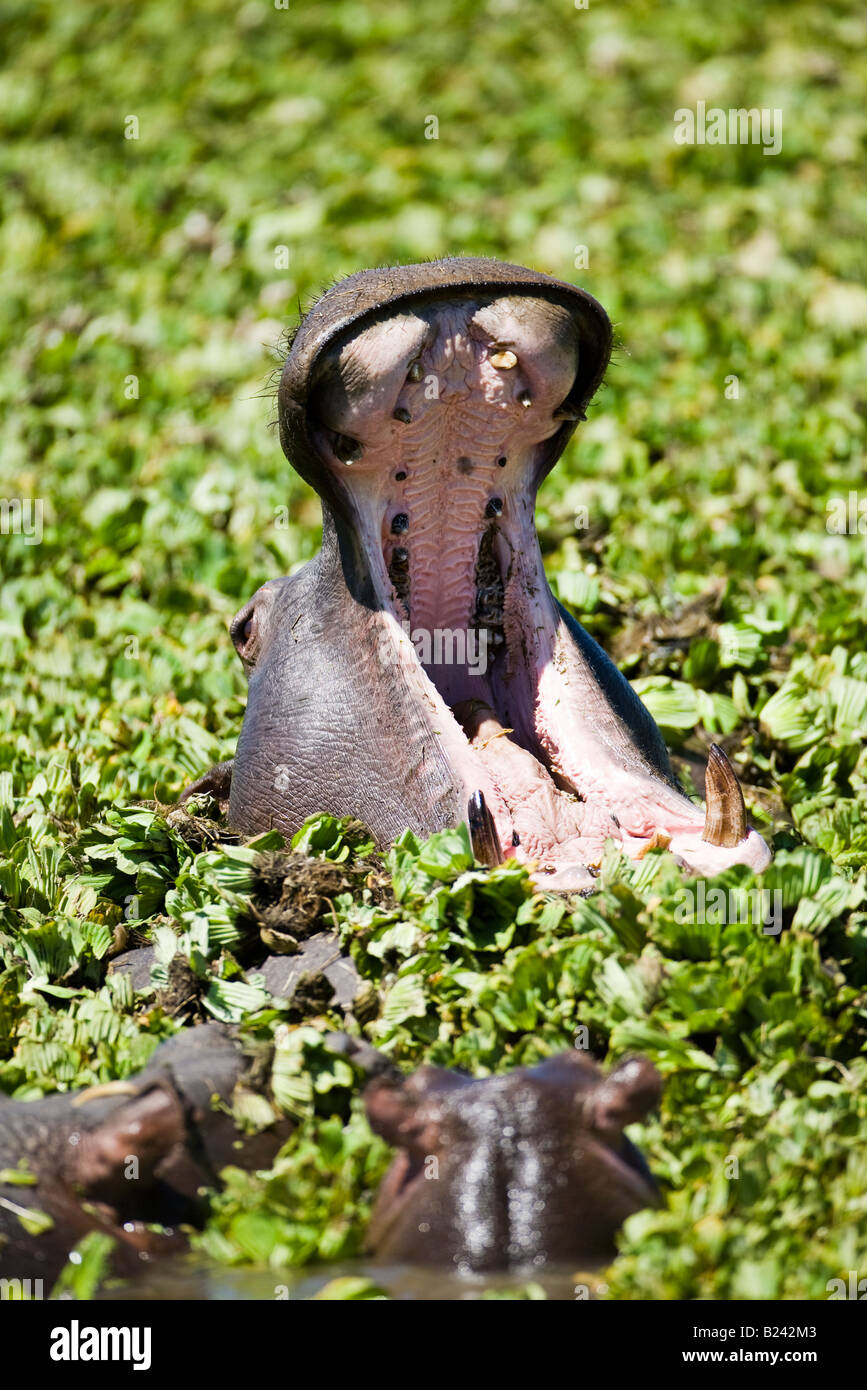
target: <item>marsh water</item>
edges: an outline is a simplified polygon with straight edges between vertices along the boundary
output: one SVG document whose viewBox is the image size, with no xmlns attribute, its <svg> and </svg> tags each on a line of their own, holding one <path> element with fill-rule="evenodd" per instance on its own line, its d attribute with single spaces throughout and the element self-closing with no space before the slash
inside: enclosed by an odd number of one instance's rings
<svg viewBox="0 0 867 1390">
<path fill-rule="evenodd" d="M 586 1299 L 599 1284 L 599 1276 L 583 1271 L 545 1268 L 544 1272 L 531 1272 L 464 1275 L 452 1271 L 414 1266 L 376 1263 L 363 1260 L 274 1271 L 249 1267 L 225 1267 L 194 1255 L 163 1258 L 134 1279 L 116 1282 L 99 1293 L 99 1300 L 239 1301 L 244 1300 L 292 1301 L 357 1298 L 366 1280 L 372 1285 L 362 1296 L 415 1301 L 471 1301 L 501 1297 L 558 1300 Z"/>
</svg>

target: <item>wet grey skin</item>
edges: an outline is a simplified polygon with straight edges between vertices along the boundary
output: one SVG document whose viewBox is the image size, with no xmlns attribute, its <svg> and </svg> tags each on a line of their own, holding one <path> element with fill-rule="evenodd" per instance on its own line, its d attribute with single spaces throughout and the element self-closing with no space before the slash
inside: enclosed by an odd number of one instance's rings
<svg viewBox="0 0 867 1390">
<path fill-rule="evenodd" d="M 316 811 L 358 817 L 384 846 L 408 828 L 423 835 L 467 820 L 480 863 L 516 858 L 547 888 L 588 891 L 611 838 L 633 859 L 661 845 L 693 873 L 713 874 L 736 862 L 763 869 L 771 855 L 748 825 L 738 781 L 722 749 L 711 753 L 707 815 L 678 788 L 661 735 L 647 710 L 600 647 L 555 600 L 546 581 L 534 525 L 536 491 L 561 454 L 603 378 L 611 348 L 611 325 L 602 307 L 586 292 L 537 272 L 487 259 L 457 259 L 357 273 L 327 291 L 302 321 L 285 362 L 278 392 L 279 438 L 289 461 L 322 499 L 323 539 L 320 553 L 295 575 L 266 582 L 235 618 L 230 632 L 249 679 L 248 704 L 233 766 L 223 764 L 184 792 L 211 791 L 227 805 L 231 825 L 245 835 L 275 827 L 289 835 Z"/>
<path fill-rule="evenodd" d="M 283 1117 L 258 1134 L 240 1135 L 231 1112 L 236 1087 L 259 1073 L 234 1030 L 211 1022 L 183 1032 L 159 1046 L 145 1071 L 127 1079 L 31 1101 L 19 1101 L 0 1096 L 0 1277 L 12 1279 L 44 1279 L 46 1296 L 76 1242 L 93 1230 L 113 1237 L 112 1266 L 116 1274 L 138 1273 L 144 1261 L 186 1247 L 180 1224 L 201 1224 L 207 1210 L 202 1195 L 228 1163 L 250 1168 L 268 1167 L 293 1128 Z M 48 1218 L 35 1233 L 29 1228 L 28 1211 Z M 12 1175 L 23 1170 L 30 1180 L 23 1185 Z M 160 1233 L 153 1223 L 171 1228 Z"/>
<path fill-rule="evenodd" d="M 532 1269 L 581 1261 L 587 1266 L 610 1261 L 621 1222 L 636 1211 L 661 1204 L 659 1192 L 642 1155 L 624 1134 L 624 1127 L 643 1119 L 659 1100 L 662 1081 L 652 1064 L 643 1057 L 626 1058 L 605 1077 L 591 1059 L 574 1050 L 498 1077 L 478 1079 L 427 1065 L 408 1078 L 379 1077 L 368 1085 L 364 1101 L 372 1128 L 400 1151 L 381 1185 L 368 1234 L 368 1249 L 383 1260 L 451 1267 L 463 1273 L 510 1269 Z"/>
</svg>

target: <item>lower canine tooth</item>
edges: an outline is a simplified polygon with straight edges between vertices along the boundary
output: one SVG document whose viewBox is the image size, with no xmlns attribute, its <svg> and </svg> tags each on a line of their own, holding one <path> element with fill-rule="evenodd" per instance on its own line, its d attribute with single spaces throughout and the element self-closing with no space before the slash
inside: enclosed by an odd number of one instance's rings
<svg viewBox="0 0 867 1390">
<path fill-rule="evenodd" d="M 468 802 L 467 812 L 473 850 L 475 856 L 479 863 L 491 867 L 501 864 L 503 860 L 494 822 L 482 792 L 477 790 L 473 793 Z"/>
<path fill-rule="evenodd" d="M 705 790 L 706 808 L 705 826 L 702 839 L 706 842 L 716 847 L 733 848 L 747 835 L 746 812 L 744 799 L 737 777 L 727 756 L 718 745 L 712 744 L 709 751 Z"/>
</svg>

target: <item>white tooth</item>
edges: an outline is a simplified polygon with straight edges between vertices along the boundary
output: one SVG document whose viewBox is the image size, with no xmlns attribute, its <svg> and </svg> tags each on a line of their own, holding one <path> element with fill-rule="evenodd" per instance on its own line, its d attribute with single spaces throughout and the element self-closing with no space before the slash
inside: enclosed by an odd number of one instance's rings
<svg viewBox="0 0 867 1390">
<path fill-rule="evenodd" d="M 515 353 L 509 350 L 495 352 L 490 359 L 493 366 L 502 370 L 509 370 L 517 365 L 517 357 Z"/>
</svg>

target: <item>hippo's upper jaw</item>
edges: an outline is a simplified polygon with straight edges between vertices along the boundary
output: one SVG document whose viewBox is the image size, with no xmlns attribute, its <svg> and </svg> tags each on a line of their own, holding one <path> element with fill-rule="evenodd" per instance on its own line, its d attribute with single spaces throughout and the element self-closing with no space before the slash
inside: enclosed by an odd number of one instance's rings
<svg viewBox="0 0 867 1390">
<path fill-rule="evenodd" d="M 238 829 L 251 832 L 272 824 L 290 832 L 318 808 L 359 816 L 385 842 L 407 826 L 426 833 L 469 817 L 477 856 L 489 864 L 510 857 L 529 863 L 544 887 L 587 887 L 609 837 L 633 857 L 665 845 L 692 871 L 710 875 L 735 862 L 764 868 L 770 851 L 746 823 L 741 789 L 723 753 L 713 752 L 707 781 L 708 817 L 677 788 L 659 731 L 633 691 L 595 642 L 555 601 L 545 577 L 533 519 L 537 486 L 556 461 L 601 378 L 610 352 L 610 325 L 599 305 L 583 292 L 530 271 L 489 261 L 457 260 L 357 275 L 325 294 L 301 326 L 286 364 L 278 397 L 281 438 L 288 456 L 324 500 L 324 550 L 299 576 L 265 585 L 237 618 L 233 635 L 250 674 L 249 702 L 232 784 L 231 817 Z"/>
</svg>

